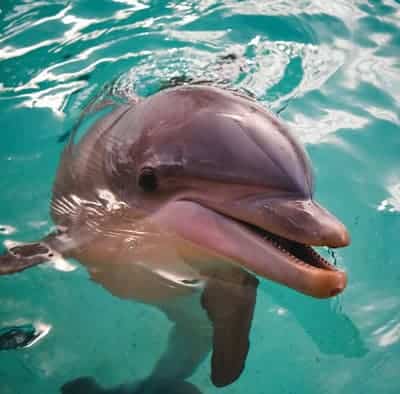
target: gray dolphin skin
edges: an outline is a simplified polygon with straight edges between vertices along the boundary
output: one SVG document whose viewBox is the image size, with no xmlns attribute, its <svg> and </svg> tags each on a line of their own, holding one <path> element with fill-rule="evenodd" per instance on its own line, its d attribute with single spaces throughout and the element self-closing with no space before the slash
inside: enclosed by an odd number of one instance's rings
<svg viewBox="0 0 400 394">
<path fill-rule="evenodd" d="M 59 230 L 39 242 L 16 246 L 0 257 L 0 274 L 10 274 L 49 260 L 56 253 L 77 260 L 85 266 L 93 280 L 118 297 L 143 302 L 160 308 L 174 324 L 167 351 L 157 363 L 146 383 L 165 387 L 187 380 L 212 348 L 211 379 L 215 386 L 222 387 L 235 381 L 243 370 L 249 347 L 249 335 L 256 299 L 258 280 L 255 275 L 271 280 L 313 297 L 323 298 L 335 296 L 346 287 L 346 275 L 314 251 L 312 246 L 342 247 L 349 244 L 349 236 L 343 224 L 313 199 L 313 175 L 307 155 L 282 122 L 254 100 L 233 92 L 212 86 L 186 85 L 161 91 L 148 98 L 120 106 L 98 120 L 78 142 L 73 135 L 64 151 L 54 184 L 50 213 Z M 70 392 L 71 384 L 62 392 Z"/>
</svg>

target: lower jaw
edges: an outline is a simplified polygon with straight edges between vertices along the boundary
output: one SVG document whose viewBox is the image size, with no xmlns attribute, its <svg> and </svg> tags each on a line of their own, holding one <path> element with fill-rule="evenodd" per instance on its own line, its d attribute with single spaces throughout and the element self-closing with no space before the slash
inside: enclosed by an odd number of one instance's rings
<svg viewBox="0 0 400 394">
<path fill-rule="evenodd" d="M 282 266 L 282 272 L 287 272 L 287 277 L 282 273 L 281 280 L 265 277 L 272 280 L 280 283 L 301 293 L 317 298 L 327 298 L 335 296 L 343 291 L 347 283 L 347 278 L 345 273 L 341 271 L 320 255 L 310 246 L 295 242 L 250 225 L 246 224 L 244 225 L 254 233 L 254 232 L 266 242 L 271 244 L 285 256 L 287 267 Z M 290 271 L 296 271 L 295 275 Z"/>
</svg>

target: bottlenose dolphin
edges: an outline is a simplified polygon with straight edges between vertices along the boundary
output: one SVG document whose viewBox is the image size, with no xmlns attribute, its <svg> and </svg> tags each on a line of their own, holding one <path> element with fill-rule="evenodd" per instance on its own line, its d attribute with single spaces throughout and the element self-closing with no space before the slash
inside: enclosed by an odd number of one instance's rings
<svg viewBox="0 0 400 394">
<path fill-rule="evenodd" d="M 349 235 L 344 225 L 313 199 L 313 177 L 309 160 L 304 150 L 281 121 L 254 100 L 232 91 L 210 86 L 187 85 L 163 90 L 148 98 L 121 105 L 96 122 L 80 140 L 73 134 L 63 153 L 54 184 L 50 213 L 58 229 L 40 241 L 11 248 L 0 259 L 0 275 L 17 272 L 51 259 L 58 254 L 78 260 L 86 267 L 92 279 L 118 297 L 136 300 L 157 306 L 175 323 L 167 350 L 155 367 L 148 381 L 164 388 L 189 378 L 212 347 L 211 378 L 215 386 L 225 386 L 236 380 L 243 370 L 249 346 L 249 333 L 255 305 L 258 280 L 255 275 L 277 282 L 313 297 L 324 298 L 338 295 L 346 286 L 346 275 L 318 254 L 311 246 L 343 247 L 349 244 Z"/>
</svg>

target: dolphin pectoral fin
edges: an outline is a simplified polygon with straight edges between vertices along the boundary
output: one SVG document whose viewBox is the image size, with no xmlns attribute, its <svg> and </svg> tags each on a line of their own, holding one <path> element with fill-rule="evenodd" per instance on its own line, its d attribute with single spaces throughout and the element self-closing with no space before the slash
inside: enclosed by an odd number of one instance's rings
<svg viewBox="0 0 400 394">
<path fill-rule="evenodd" d="M 202 305 L 206 310 L 210 319 L 213 324 L 213 350 L 211 364 L 211 379 L 214 385 L 218 387 L 223 387 L 235 381 L 243 371 L 249 348 L 249 336 L 256 300 L 257 287 L 259 282 L 256 277 L 245 271 L 241 271 L 235 270 L 235 281 L 228 280 L 231 278 L 210 278 L 202 295 Z M 239 278 L 236 277 L 239 272 Z"/>
<path fill-rule="evenodd" d="M 19 272 L 50 260 L 55 256 L 56 251 L 60 245 L 57 234 L 54 233 L 50 234 L 41 241 L 30 243 L 23 243 L 10 247 L 4 254 L 0 255 L 0 276 Z"/>
<path fill-rule="evenodd" d="M 51 258 L 51 249 L 41 243 L 32 243 L 28 244 L 20 245 L 11 248 L 4 254 L 0 256 L 0 275 L 4 275 L 16 273 L 47 261 Z"/>
</svg>

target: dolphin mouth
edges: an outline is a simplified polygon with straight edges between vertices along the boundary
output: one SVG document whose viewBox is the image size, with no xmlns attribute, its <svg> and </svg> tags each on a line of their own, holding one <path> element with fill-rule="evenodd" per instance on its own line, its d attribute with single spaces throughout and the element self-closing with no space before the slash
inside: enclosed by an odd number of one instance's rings
<svg viewBox="0 0 400 394">
<path fill-rule="evenodd" d="M 245 220 L 236 218 L 193 201 L 183 200 L 170 202 L 151 216 L 157 224 L 195 246 L 201 248 L 197 251 L 183 248 L 183 253 L 189 253 L 188 258 L 192 257 L 199 262 L 198 253 L 205 252 L 205 260 L 214 259 L 225 261 L 240 266 L 244 269 L 307 295 L 318 298 L 326 298 L 334 296 L 343 291 L 347 283 L 347 277 L 345 273 L 334 266 L 312 249 L 310 245 L 282 237 Z M 323 246 L 316 237 L 318 243 L 314 246 Z"/>
<path fill-rule="evenodd" d="M 226 217 L 226 219 L 240 226 L 254 238 L 259 240 L 264 243 L 266 252 L 267 251 L 276 258 L 268 259 L 264 262 L 265 266 L 270 268 L 278 261 L 278 268 L 271 271 L 264 275 L 264 271 L 258 272 L 256 268 L 254 271 L 265 277 L 310 296 L 317 298 L 327 298 L 336 296 L 344 290 L 347 284 L 347 277 L 345 272 L 340 270 L 317 252 L 312 246 L 328 246 L 320 243 L 313 245 L 307 244 L 283 237 L 256 225 L 226 215 L 218 211 L 219 215 Z M 254 269 L 250 265 L 250 270 Z"/>
<path fill-rule="evenodd" d="M 242 222 L 242 224 L 255 234 L 263 238 L 263 240 L 271 244 L 287 256 L 287 258 L 294 262 L 294 263 L 322 270 L 339 271 L 336 267 L 314 250 L 312 246 L 288 239 L 256 226 L 248 223 Z"/>
</svg>

